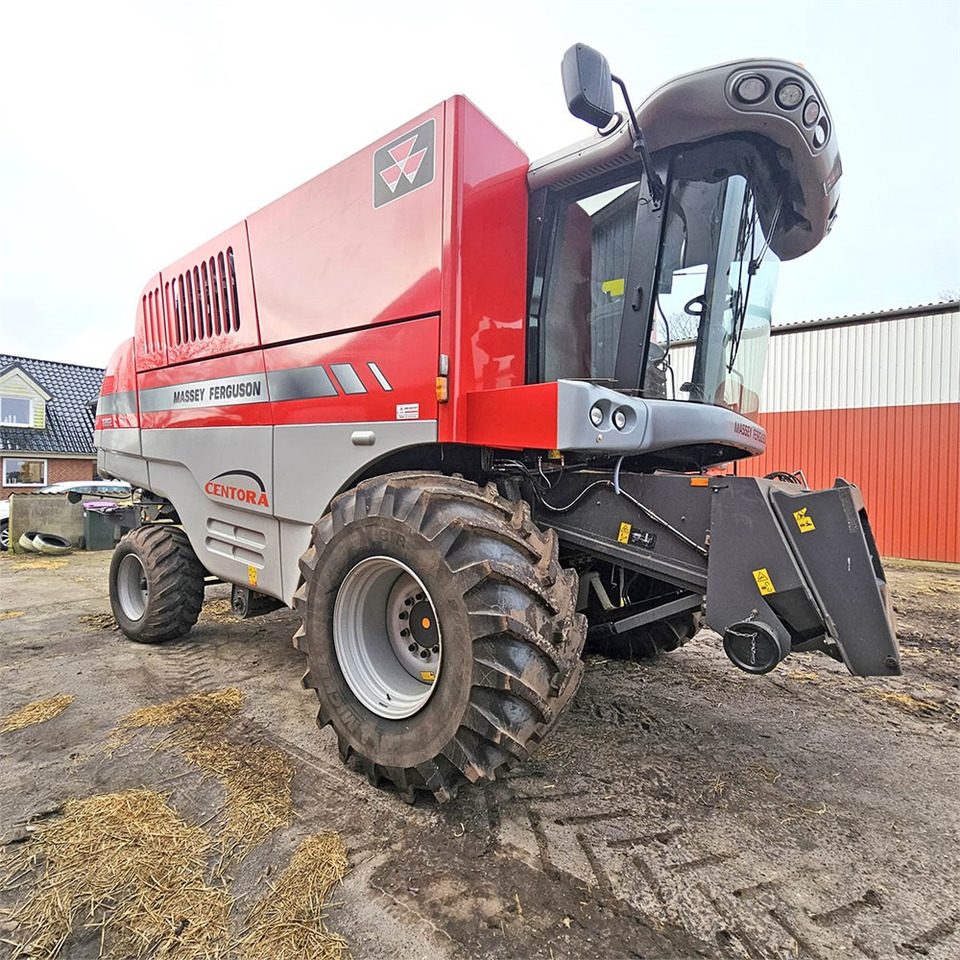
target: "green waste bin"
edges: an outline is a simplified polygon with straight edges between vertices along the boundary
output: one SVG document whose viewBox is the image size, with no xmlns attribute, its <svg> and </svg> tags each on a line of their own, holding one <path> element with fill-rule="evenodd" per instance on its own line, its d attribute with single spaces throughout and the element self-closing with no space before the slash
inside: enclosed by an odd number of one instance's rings
<svg viewBox="0 0 960 960">
<path fill-rule="evenodd" d="M 84 549 L 89 550 L 102 550 L 113 549 L 116 541 L 117 519 L 111 512 L 102 512 L 96 509 L 91 509 L 84 505 Z"/>
</svg>

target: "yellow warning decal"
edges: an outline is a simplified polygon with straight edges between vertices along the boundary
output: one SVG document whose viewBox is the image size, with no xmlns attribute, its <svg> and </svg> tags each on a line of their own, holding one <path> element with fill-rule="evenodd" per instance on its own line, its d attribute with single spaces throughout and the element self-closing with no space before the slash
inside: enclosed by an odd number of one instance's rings
<svg viewBox="0 0 960 960">
<path fill-rule="evenodd" d="M 622 522 L 620 525 L 617 540 L 621 543 L 628 544 L 632 527 L 630 523 Z"/>
<path fill-rule="evenodd" d="M 255 566 L 250 565 L 248 568 L 248 581 L 251 586 L 256 586 L 258 581 L 258 572 Z"/>
<path fill-rule="evenodd" d="M 617 278 L 619 279 L 608 280 L 602 284 L 602 291 L 613 297 L 623 296 L 625 289 L 625 278 Z"/>
<path fill-rule="evenodd" d="M 425 682 L 431 682 L 431 683 L 435 681 L 435 673 L 428 671 L 421 671 L 420 674 L 421 680 Z"/>
<path fill-rule="evenodd" d="M 808 516 L 806 507 L 792 513 L 799 528 L 800 532 L 805 533 L 815 530 L 815 526 L 812 517 Z"/>
<path fill-rule="evenodd" d="M 774 594 L 776 590 L 766 568 L 762 568 L 753 571 L 753 575 L 759 590 L 762 595 Z"/>
</svg>

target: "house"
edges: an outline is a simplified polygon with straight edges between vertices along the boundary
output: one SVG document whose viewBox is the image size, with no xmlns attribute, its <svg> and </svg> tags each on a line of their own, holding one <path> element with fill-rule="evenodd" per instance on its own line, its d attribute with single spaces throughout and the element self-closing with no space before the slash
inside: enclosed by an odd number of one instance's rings
<svg viewBox="0 0 960 960">
<path fill-rule="evenodd" d="M 93 442 L 95 406 L 105 370 L 99 368 L 0 354 L 0 457 L 3 463 L 0 478 L 0 500 L 6 500 L 12 493 L 25 492 L 53 483 L 70 480 L 89 480 L 96 476 L 96 453 Z"/>
</svg>

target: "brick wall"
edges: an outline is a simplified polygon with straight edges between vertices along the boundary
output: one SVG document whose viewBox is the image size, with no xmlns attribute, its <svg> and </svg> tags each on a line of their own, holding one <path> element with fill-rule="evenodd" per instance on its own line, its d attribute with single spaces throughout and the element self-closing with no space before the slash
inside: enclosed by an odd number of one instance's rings
<svg viewBox="0 0 960 960">
<path fill-rule="evenodd" d="M 42 454 L 13 454 L 10 458 L 21 459 L 40 460 L 47 459 L 47 484 L 51 484 L 66 481 L 81 481 L 93 479 L 96 475 L 96 461 L 91 458 L 57 458 L 46 456 Z M 11 493 L 22 492 L 28 492 L 37 489 L 36 487 L 12 487 L 0 486 L 0 500 L 6 500 Z"/>
</svg>

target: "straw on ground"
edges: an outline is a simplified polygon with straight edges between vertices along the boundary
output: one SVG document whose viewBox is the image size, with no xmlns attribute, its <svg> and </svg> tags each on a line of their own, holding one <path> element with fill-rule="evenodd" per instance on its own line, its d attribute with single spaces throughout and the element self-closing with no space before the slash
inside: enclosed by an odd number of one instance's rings
<svg viewBox="0 0 960 960">
<path fill-rule="evenodd" d="M 13 957 L 54 958 L 77 928 L 99 929 L 100 956 L 144 957 L 173 953 L 184 960 L 220 960 L 230 955 L 229 915 L 234 900 L 225 890 L 205 883 L 204 875 L 212 841 L 204 831 L 181 821 L 167 803 L 167 797 L 151 790 L 132 790 L 66 802 L 62 817 L 36 827 L 34 840 L 21 852 L 6 882 L 11 887 L 18 873 L 42 871 L 31 893 L 12 913 L 18 945 Z"/>
<path fill-rule="evenodd" d="M 289 866 L 272 886 L 270 892 L 252 908 L 246 920 L 244 935 L 240 942 L 243 956 L 248 960 L 291 960 L 308 957 L 314 960 L 346 960 L 349 956 L 347 941 L 328 930 L 324 922 L 323 909 L 333 888 L 342 880 L 348 865 L 346 847 L 336 833 L 323 833 L 306 838 L 299 846 Z"/>
<path fill-rule="evenodd" d="M 174 726 L 172 737 L 160 744 L 163 749 L 174 745 L 182 750 L 185 758 L 199 768 L 203 775 L 217 778 L 225 792 L 224 825 L 220 839 L 224 851 L 239 860 L 276 830 L 290 824 L 292 805 L 290 786 L 294 771 L 291 761 L 283 752 L 267 746 L 233 742 L 225 737 L 225 731 L 238 713 L 243 701 L 242 692 L 234 687 L 218 691 L 197 693 L 168 702 L 140 709 L 123 718 L 119 723 L 112 742 L 114 746 L 129 742 L 135 730 L 147 727 Z"/>
<path fill-rule="evenodd" d="M 0 718 L 0 732 L 7 732 L 21 729 L 27 726 L 47 721 L 59 715 L 74 699 L 72 695 L 57 695 L 29 703 L 17 711 Z"/>
</svg>

